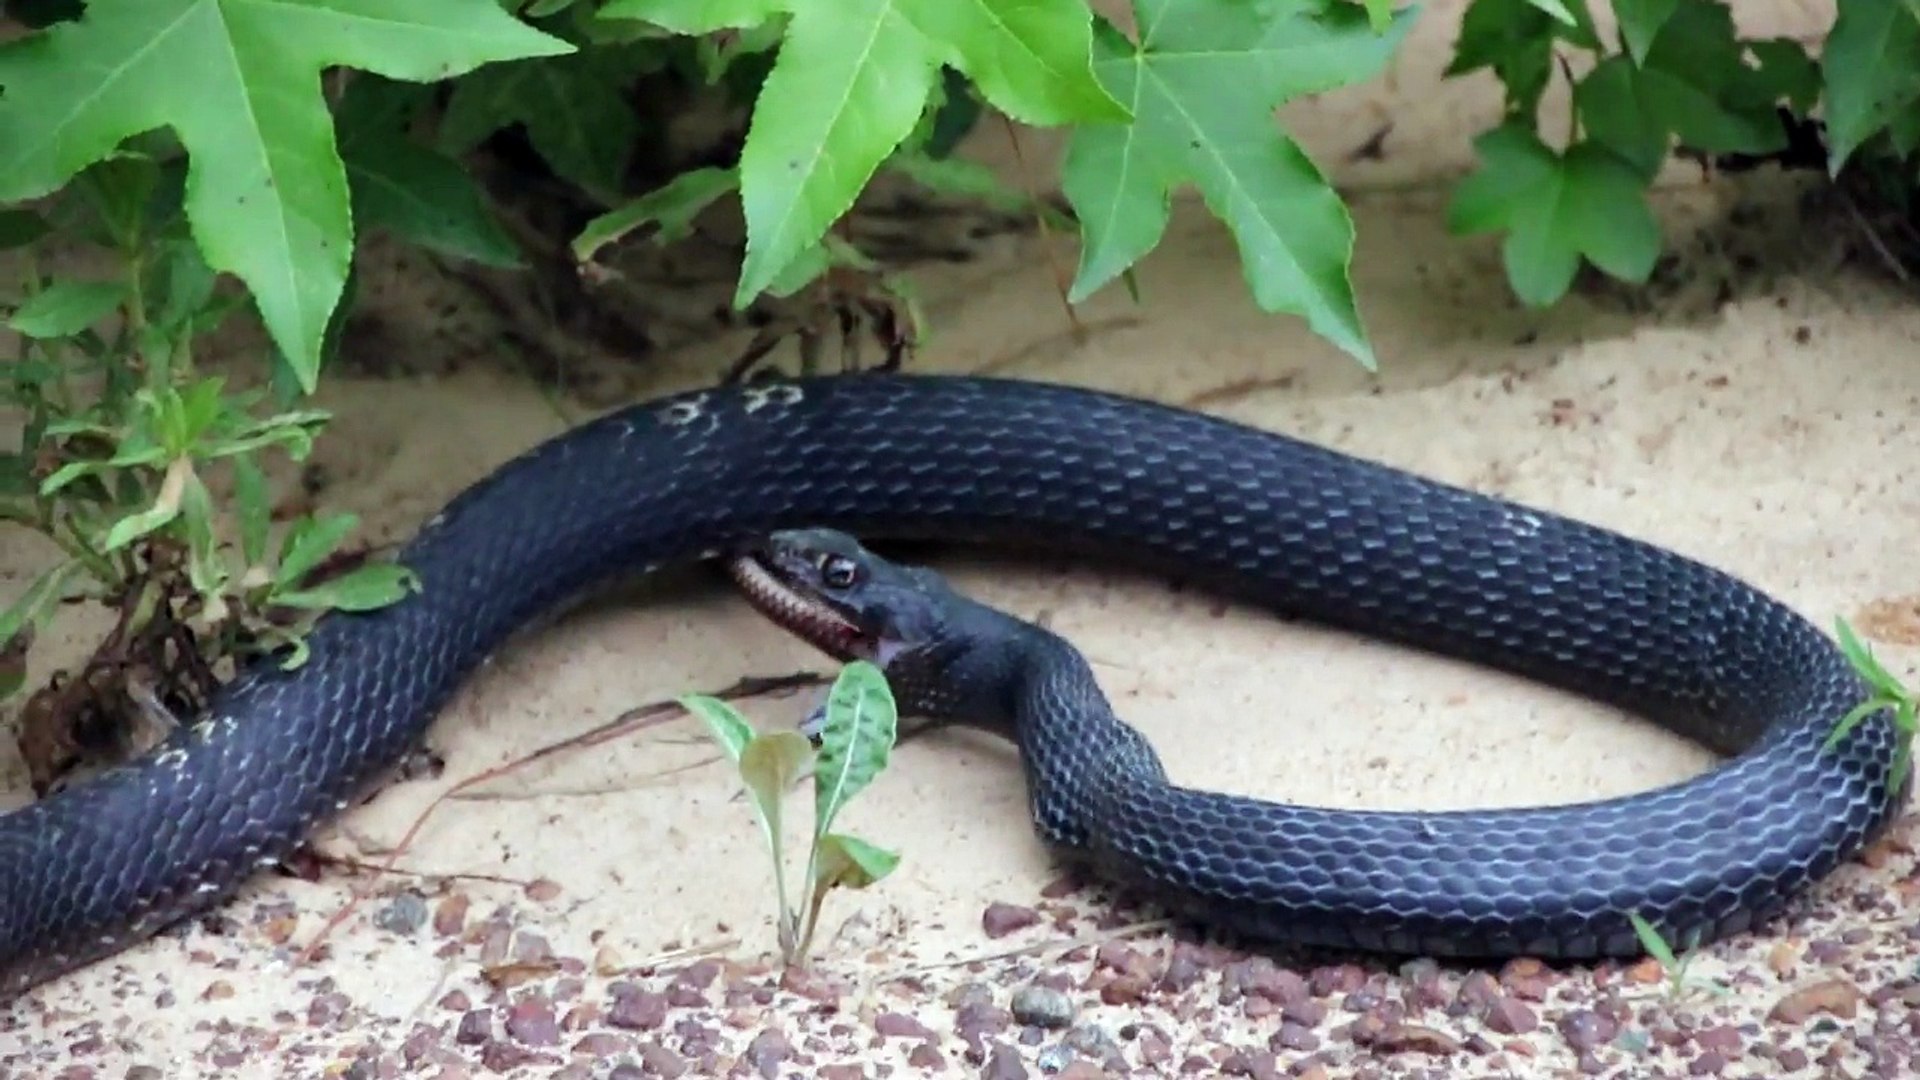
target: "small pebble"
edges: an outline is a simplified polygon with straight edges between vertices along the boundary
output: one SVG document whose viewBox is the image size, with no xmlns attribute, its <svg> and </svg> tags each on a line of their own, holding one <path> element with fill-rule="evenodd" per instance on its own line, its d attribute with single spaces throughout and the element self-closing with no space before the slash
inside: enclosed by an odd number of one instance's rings
<svg viewBox="0 0 1920 1080">
<path fill-rule="evenodd" d="M 986 1065 L 981 1074 L 983 1080 L 1027 1080 L 1029 1073 L 1024 1064 L 1020 1061 L 1017 1051 L 1003 1043 L 994 1046 L 988 1057 Z"/>
<path fill-rule="evenodd" d="M 636 1075 L 643 1075 L 676 1078 L 686 1074 L 690 1067 L 686 1060 L 679 1054 L 656 1042 L 649 1041 L 640 1047 L 639 1054 L 644 1072 L 636 1069 Z"/>
<path fill-rule="evenodd" d="M 1539 1026 L 1538 1016 L 1531 1006 L 1515 997 L 1502 997 L 1495 1000 L 1487 1011 L 1486 1025 L 1495 1032 L 1505 1035 L 1527 1034 Z"/>
<path fill-rule="evenodd" d="M 760 1074 L 768 1080 L 773 1080 L 778 1076 L 779 1066 L 792 1053 L 792 1046 L 783 1032 L 773 1027 L 767 1027 L 757 1034 L 748 1046 L 745 1057 Z"/>
<path fill-rule="evenodd" d="M 1612 1040 L 1617 1031 L 1617 1025 L 1611 1020 L 1590 1009 L 1581 1008 L 1565 1013 L 1556 1023 L 1556 1027 L 1569 1046 L 1577 1051 L 1584 1052 L 1603 1047 Z"/>
<path fill-rule="evenodd" d="M 1389 1025 L 1374 1038 L 1373 1043 L 1377 1048 L 1394 1052 L 1420 1052 L 1435 1055 L 1450 1055 L 1462 1049 L 1461 1043 L 1453 1037 L 1436 1029 L 1422 1025 L 1403 1023 Z"/>
<path fill-rule="evenodd" d="M 546 1046 L 557 1045 L 559 1041 L 559 1030 L 556 1016 L 549 1002 L 536 994 L 522 999 L 511 1006 L 506 1016 L 505 1027 L 509 1036 L 522 1044 L 533 1046 Z"/>
<path fill-rule="evenodd" d="M 996 901 L 987 906 L 982 915 L 982 929 L 989 938 L 997 939 L 1038 924 L 1041 920 L 1040 913 L 1034 908 L 1008 904 Z"/>
<path fill-rule="evenodd" d="M 1011 1010 L 1015 1019 L 1022 1023 L 1047 1028 L 1059 1028 L 1067 1026 L 1071 1022 L 1074 1011 L 1071 1001 L 1063 993 L 1034 983 L 1023 988 L 1015 994 L 1011 1003 Z"/>
<path fill-rule="evenodd" d="M 883 1037 L 892 1038 L 897 1037 L 924 1040 L 933 1040 L 937 1038 L 934 1032 L 912 1016 L 897 1012 L 888 1012 L 877 1015 L 872 1023 L 875 1031 Z"/>
<path fill-rule="evenodd" d="M 657 1029 L 665 1023 L 668 1007 L 666 996 L 658 992 L 646 991 L 632 982 L 616 982 L 611 986 L 612 1002 L 606 1013 L 607 1022 L 615 1027 L 639 1030 Z"/>
<path fill-rule="evenodd" d="M 455 1041 L 464 1044 L 478 1044 L 491 1040 L 493 1027 L 491 1014 L 479 1008 L 464 1013 L 456 1029 Z"/>
<path fill-rule="evenodd" d="M 1779 999 L 1768 1014 L 1769 1019 L 1778 1022 L 1803 1025 L 1811 1016 L 1822 1013 L 1842 1018 L 1853 1017 L 1862 998 L 1860 991 L 1852 982 L 1836 977 L 1795 990 Z"/>
<path fill-rule="evenodd" d="M 436 907 L 433 917 L 434 931 L 439 937 L 450 938 L 459 936 L 465 928 L 465 921 L 470 905 L 470 898 L 465 894 L 453 894 L 443 899 Z"/>
<path fill-rule="evenodd" d="M 372 920 L 376 926 L 391 933 L 402 936 L 410 936 L 428 922 L 431 913 L 425 899 L 417 893 L 409 891 L 400 894 L 379 909 Z"/>
</svg>

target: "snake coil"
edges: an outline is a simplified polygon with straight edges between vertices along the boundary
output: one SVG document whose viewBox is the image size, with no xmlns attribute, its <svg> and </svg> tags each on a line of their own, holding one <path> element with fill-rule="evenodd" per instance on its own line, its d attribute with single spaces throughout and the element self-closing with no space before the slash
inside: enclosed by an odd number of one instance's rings
<svg viewBox="0 0 1920 1080">
<path fill-rule="evenodd" d="M 310 660 L 293 672 L 258 664 L 222 691 L 206 714 L 145 757 L 0 818 L 0 993 L 11 993 L 117 951 L 229 896 L 416 746 L 449 696 L 519 628 L 608 578 L 683 564 L 776 529 L 823 525 L 866 538 L 932 538 L 1037 546 L 1186 575 L 1273 610 L 1519 674 L 1640 713 L 1735 757 L 1704 775 L 1641 795 L 1566 806 L 1429 813 L 1339 812 L 1167 789 L 1127 805 L 1128 858 L 1186 882 L 1203 915 L 1250 932 L 1308 943 L 1454 956 L 1521 953 L 1578 959 L 1639 951 L 1626 913 L 1636 911 L 1673 939 L 1711 940 L 1771 916 L 1881 831 L 1899 806 L 1889 789 L 1896 730 L 1880 713 L 1830 749 L 1822 746 L 1836 720 L 1863 697 L 1862 683 L 1826 635 L 1779 603 L 1724 573 L 1647 543 L 1222 419 L 1104 393 L 1015 380 L 866 373 L 692 392 L 635 406 L 574 429 L 512 460 L 458 496 L 398 554 L 424 589 L 389 609 L 325 617 L 309 636 Z M 1026 767 L 1070 771 L 1085 764 L 1084 746 L 1052 745 Z"/>
</svg>

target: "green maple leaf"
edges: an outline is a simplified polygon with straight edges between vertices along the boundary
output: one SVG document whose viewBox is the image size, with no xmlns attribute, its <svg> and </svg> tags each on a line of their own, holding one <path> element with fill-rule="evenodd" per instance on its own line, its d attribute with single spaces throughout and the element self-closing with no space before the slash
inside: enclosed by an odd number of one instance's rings
<svg viewBox="0 0 1920 1080">
<path fill-rule="evenodd" d="M 1584 0 L 1575 3 L 1569 13 L 1573 22 L 1567 23 L 1528 0 L 1472 0 L 1463 15 L 1454 54 L 1442 77 L 1458 77 L 1483 68 L 1491 69 L 1503 85 L 1508 115 L 1531 115 L 1535 113 L 1552 74 L 1554 42 L 1564 40 L 1583 49 L 1599 50 L 1601 43 Z"/>
<path fill-rule="evenodd" d="M 1787 137 L 1774 108 L 1778 95 L 1770 76 L 1746 64 L 1729 9 L 1710 0 L 1677 0 L 1638 65 L 1622 54 L 1604 59 L 1575 89 L 1576 104 L 1590 133 L 1652 176 L 1665 156 L 1670 135 L 1676 135 L 1688 146 L 1701 152 L 1763 154 L 1784 147 Z"/>
<path fill-rule="evenodd" d="M 1840 0 L 1834 25 L 1826 41 L 1822 62 L 1826 83 L 1830 170 L 1835 175 L 1855 151 L 1882 129 L 1892 128 L 1901 140 L 1910 140 L 1915 127 L 1914 113 L 1920 110 L 1920 4 L 1878 0 Z"/>
<path fill-rule="evenodd" d="M 1085 241 L 1070 299 L 1077 303 L 1119 275 L 1158 244 L 1169 218 L 1171 191 L 1190 181 L 1236 239 L 1247 281 L 1262 309 L 1303 315 L 1314 330 L 1371 368 L 1374 363 L 1347 275 L 1355 234 L 1346 206 L 1297 144 L 1277 126 L 1272 111 L 1287 99 L 1364 80 L 1382 68 L 1411 22 L 1411 12 L 1400 12 L 1386 33 L 1376 33 L 1360 6 L 1304 2 L 1256 5 L 1239 0 L 1136 0 L 1138 45 L 1104 22 L 1096 35 L 1096 69 L 1106 87 L 1134 113 L 1132 123 L 1088 125 L 1074 132 L 1064 163 L 1063 188 L 1080 219 Z"/>
<path fill-rule="evenodd" d="M 1613 8 L 1620 27 L 1620 34 L 1632 59 L 1637 63 L 1644 63 L 1652 44 L 1678 6 L 1680 0 L 1613 0 Z"/>
<path fill-rule="evenodd" d="M 466 152 L 498 129 L 518 123 L 540 156 L 555 172 L 607 206 L 621 201 L 627 167 L 642 134 L 640 121 L 625 96 L 633 80 L 661 53 L 645 45 L 596 46 L 574 55 L 493 64 L 460 81 L 454 88 L 437 132 L 439 149 L 452 155 Z"/>
<path fill-rule="evenodd" d="M 247 285 L 270 333 L 308 392 L 314 387 L 328 321 L 345 287 L 353 240 L 348 185 L 322 89 L 322 69 L 350 65 L 396 79 L 430 81 L 458 75 L 490 61 L 566 51 L 570 46 L 516 21 L 491 0 L 141 0 L 89 5 L 85 16 L 0 46 L 0 144 L 8 148 L 0 170 L 0 200 L 22 200 L 51 192 L 134 134 L 172 128 L 190 157 L 185 206 L 195 240 L 213 269 L 234 273 Z"/>
<path fill-rule="evenodd" d="M 686 35 L 758 27 L 784 12 L 789 18 L 777 57 L 760 90 L 738 168 L 749 241 L 735 300 L 744 305 L 810 252 L 828 227 L 845 213 L 880 164 L 912 133 L 930 99 L 943 64 L 970 76 L 988 102 L 1018 121 L 1039 125 L 1126 119 L 1126 113 L 1103 89 L 1091 70 L 1092 15 L 1083 0 L 609 0 L 600 18 L 644 19 Z"/>
<path fill-rule="evenodd" d="M 1562 156 L 1545 145 L 1534 132 L 1516 122 L 1485 131 L 1474 143 L 1482 165 L 1458 187 L 1447 218 L 1451 231 L 1463 235 L 1506 229 L 1503 254 L 1509 280 L 1517 296 L 1529 304 L 1544 306 L 1560 298 L 1571 284 L 1582 257 L 1618 279 L 1642 283 L 1650 274 L 1661 250 L 1661 232 L 1646 199 L 1646 179 L 1630 164 L 1596 142 L 1577 143 Z"/>
</svg>

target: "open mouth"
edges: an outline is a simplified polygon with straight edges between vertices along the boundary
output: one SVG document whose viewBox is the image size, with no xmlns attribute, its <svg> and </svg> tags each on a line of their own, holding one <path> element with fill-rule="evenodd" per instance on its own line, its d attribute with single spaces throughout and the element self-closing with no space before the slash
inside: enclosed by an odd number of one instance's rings
<svg viewBox="0 0 1920 1080">
<path fill-rule="evenodd" d="M 824 602 L 782 576 L 773 560 L 765 552 L 755 551 L 726 558 L 724 566 L 751 605 L 770 620 L 842 662 L 858 659 L 877 662 L 881 652 L 879 639 L 863 631 Z"/>
</svg>

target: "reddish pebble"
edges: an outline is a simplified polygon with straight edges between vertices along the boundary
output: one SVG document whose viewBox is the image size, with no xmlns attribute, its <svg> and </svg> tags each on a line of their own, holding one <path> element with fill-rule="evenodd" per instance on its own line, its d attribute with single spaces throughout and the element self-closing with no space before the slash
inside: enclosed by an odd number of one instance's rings
<svg viewBox="0 0 1920 1080">
<path fill-rule="evenodd" d="M 1458 1040 L 1445 1033 L 1423 1025 L 1399 1023 L 1388 1026 L 1373 1039 L 1373 1044 L 1379 1049 L 1398 1052 L 1419 1052 L 1435 1055 L 1449 1055 L 1463 1048 Z"/>
<path fill-rule="evenodd" d="M 643 1030 L 657 1029 L 664 1024 L 667 1012 L 667 1000 L 663 994 L 644 990 L 630 982 L 614 983 L 611 991 L 613 1000 L 606 1012 L 607 1022 L 615 1027 Z"/>
<path fill-rule="evenodd" d="M 1514 997 L 1502 997 L 1493 1002 L 1487 1011 L 1486 1024 L 1495 1032 L 1506 1035 L 1524 1034 L 1535 1030 L 1539 1025 L 1538 1015 L 1528 1004 Z"/>
<path fill-rule="evenodd" d="M 442 900 L 436 907 L 432 921 L 433 928 L 436 934 L 442 937 L 457 937 L 464 931 L 466 918 L 470 905 L 470 898 L 465 894 L 454 894 Z"/>
<path fill-rule="evenodd" d="M 1202 977 L 1205 969 L 1198 950 L 1189 944 L 1184 942 L 1176 945 L 1160 981 L 1162 988 L 1175 993 L 1183 992 L 1188 989 Z"/>
<path fill-rule="evenodd" d="M 1702 1049 L 1722 1052 L 1731 1056 L 1737 1056 L 1743 1048 L 1743 1039 L 1738 1029 L 1732 1025 L 1720 1025 L 1697 1032 L 1694 1037 L 1695 1044 Z"/>
<path fill-rule="evenodd" d="M 1038 924 L 1041 920 L 1040 913 L 1033 908 L 1008 904 L 996 901 L 989 904 L 984 910 L 982 916 L 982 929 L 989 938 L 997 939 Z"/>
<path fill-rule="evenodd" d="M 1584 1052 L 1596 1049 L 1610 1043 L 1617 1031 L 1617 1025 L 1611 1020 L 1592 1010 L 1583 1008 L 1574 1010 L 1564 1015 L 1556 1022 L 1556 1026 L 1562 1036 L 1573 1049 Z"/>
<path fill-rule="evenodd" d="M 488 1041 L 492 1035 L 492 1017 L 486 1010 L 474 1009 L 463 1014 L 456 1030 L 455 1041 L 464 1044 L 478 1044 Z"/>
<path fill-rule="evenodd" d="M 1854 1016 L 1862 996 L 1857 987 L 1847 980 L 1835 978 L 1823 981 L 1797 990 L 1781 998 L 1769 1012 L 1769 1020 L 1800 1025 L 1815 1014 L 1824 1013 L 1841 1018 L 1850 1018 Z"/>
<path fill-rule="evenodd" d="M 1365 984 L 1366 972 L 1355 964 L 1316 968 L 1309 977 L 1311 993 L 1316 997 L 1327 997 L 1335 994 L 1352 993 Z"/>
<path fill-rule="evenodd" d="M 554 1010 L 543 997 L 530 996 L 515 1003 L 508 1011 L 505 1024 L 508 1035 L 519 1042 L 530 1046 L 546 1046 L 557 1045 L 559 1041 L 559 1028 Z"/>
<path fill-rule="evenodd" d="M 877 1015 L 873 1023 L 874 1030 L 882 1036 L 890 1038 L 897 1037 L 931 1040 L 936 1038 L 935 1034 L 917 1019 L 899 1012 L 888 1012 Z"/>
</svg>

